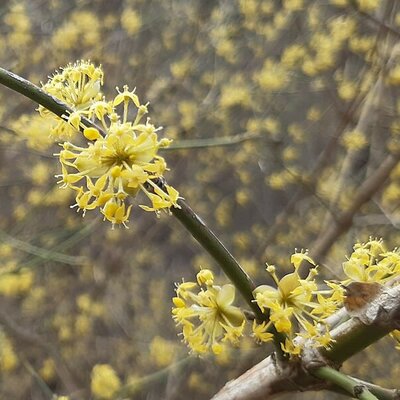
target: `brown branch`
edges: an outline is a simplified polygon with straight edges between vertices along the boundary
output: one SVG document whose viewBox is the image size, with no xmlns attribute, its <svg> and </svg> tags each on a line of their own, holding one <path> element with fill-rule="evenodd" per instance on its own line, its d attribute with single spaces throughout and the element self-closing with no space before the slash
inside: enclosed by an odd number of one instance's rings
<svg viewBox="0 0 400 400">
<path fill-rule="evenodd" d="M 353 219 L 355 215 L 364 204 L 370 200 L 373 196 L 382 186 L 394 168 L 398 163 L 400 159 L 400 155 L 389 154 L 377 170 L 366 179 L 355 194 L 353 202 L 349 208 L 334 220 L 326 231 L 314 244 L 311 248 L 310 253 L 311 257 L 317 262 L 321 262 L 324 257 L 336 240 L 352 226 Z"/>
<path fill-rule="evenodd" d="M 328 385 L 305 373 L 299 362 L 289 362 L 284 365 L 279 365 L 273 356 L 269 356 L 236 379 L 228 382 L 211 400 L 266 400 L 277 394 L 281 394 L 289 392 L 308 390 L 326 389 Z"/>
<path fill-rule="evenodd" d="M 380 20 L 378 19 L 374 16 L 368 13 L 361 10 L 356 6 L 358 5 L 352 5 L 352 9 L 357 11 L 358 14 L 371 22 L 375 25 L 379 26 L 380 29 L 395 36 L 395 37 L 400 38 L 400 33 L 397 29 L 392 26 L 387 24 L 384 20 Z"/>
<path fill-rule="evenodd" d="M 273 225 L 269 228 L 263 249 L 265 249 L 274 238 L 279 231 L 281 227 L 285 225 L 292 212 L 302 197 L 306 196 L 307 192 L 315 193 L 318 178 L 321 170 L 326 167 L 331 156 L 338 144 L 340 139 L 349 123 L 354 119 L 354 114 L 359 106 L 365 98 L 365 94 L 353 100 L 346 111 L 343 113 L 341 122 L 319 155 L 311 171 L 307 180 L 307 185 L 301 185 L 293 195 L 285 207 L 276 217 Z M 266 254 L 266 249 L 263 253 Z"/>
</svg>

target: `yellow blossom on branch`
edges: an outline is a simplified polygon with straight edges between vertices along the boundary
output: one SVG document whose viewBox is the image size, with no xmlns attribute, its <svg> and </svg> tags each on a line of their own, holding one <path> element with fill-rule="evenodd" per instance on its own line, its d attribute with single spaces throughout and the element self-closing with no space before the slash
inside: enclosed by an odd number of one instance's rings
<svg viewBox="0 0 400 400">
<path fill-rule="evenodd" d="M 397 277 L 400 273 L 400 253 L 398 249 L 388 252 L 382 240 L 379 240 L 370 238 L 369 242 L 355 244 L 353 252 L 347 261 L 343 263 L 343 269 L 348 279 L 346 279 L 341 283 L 346 284 L 352 281 L 369 283 L 374 282 L 383 284 Z"/>
<path fill-rule="evenodd" d="M 99 208 L 104 217 L 114 225 L 127 224 L 132 206 L 128 204 L 128 199 L 134 197 L 141 191 L 150 200 L 151 206 L 141 205 L 140 207 L 147 211 L 155 211 L 158 215 L 162 209 L 167 210 L 172 206 L 179 207 L 177 203 L 179 195 L 175 189 L 165 184 L 157 184 L 164 181 L 162 177 L 167 168 L 165 160 L 157 154 L 158 149 L 170 145 L 169 139 L 158 139 L 157 133 L 160 129 L 151 124 L 149 117 L 145 122 L 141 121 L 147 112 L 147 105 L 141 104 L 134 90 L 129 90 L 129 86 L 124 86 L 121 92 L 117 87 L 118 93 L 113 101 L 107 102 L 102 96 L 99 90 L 103 79 L 102 69 L 84 61 L 65 67 L 61 73 L 56 73 L 43 88 L 71 107 L 73 111 L 66 117 L 67 121 L 60 119 L 57 124 L 57 134 L 62 137 L 64 132 L 81 131 L 83 135 L 74 135 L 75 143 L 65 142 L 61 145 L 62 149 L 59 154 L 61 164 L 60 185 L 76 190 L 76 203 L 72 206 L 84 212 Z M 101 124 L 102 134 L 98 128 L 82 126 L 81 115 Z M 132 105 L 136 110 L 133 121 L 128 120 L 128 114 Z M 47 111 L 40 109 L 42 116 L 53 118 Z M 122 117 L 117 111 L 122 107 Z"/>
<path fill-rule="evenodd" d="M 336 310 L 341 300 L 335 293 L 331 295 L 331 290 L 323 290 L 319 288 L 315 280 L 318 273 L 316 267 L 311 269 L 306 279 L 301 279 L 298 270 L 304 260 L 315 266 L 313 260 L 304 252 L 295 253 L 291 256 L 291 262 L 294 267 L 294 272 L 290 273 L 279 279 L 276 274 L 276 268 L 272 265 L 268 265 L 267 269 L 277 286 L 276 288 L 268 285 L 263 285 L 256 288 L 254 292 L 255 300 L 262 311 L 269 310 L 270 320 L 267 324 L 253 324 L 253 334 L 258 341 L 270 341 L 273 336 L 268 334 L 268 328 L 273 324 L 276 330 L 287 335 L 287 340 L 282 347 L 284 351 L 294 355 L 299 354 L 302 342 L 298 338 L 311 339 L 316 347 L 322 346 L 327 347 L 330 341 L 328 328 L 323 321 Z"/>
<path fill-rule="evenodd" d="M 95 102 L 102 99 L 102 95 L 100 91 L 103 80 L 103 72 L 101 67 L 96 67 L 91 63 L 87 61 L 77 61 L 76 63 L 68 65 L 55 73 L 43 87 L 46 92 L 59 99 L 75 111 L 67 116 L 69 124 L 66 124 L 64 119 L 58 117 L 41 105 L 38 110 L 43 117 L 54 122 L 52 129 L 50 133 L 56 139 L 62 139 L 69 138 L 79 131 L 81 115 L 88 116 L 90 108 Z"/>
<path fill-rule="evenodd" d="M 193 282 L 184 282 L 178 285 L 176 291 L 177 296 L 173 298 L 174 307 L 172 310 L 173 317 L 178 326 L 182 326 L 182 331 L 183 339 L 195 353 L 204 353 L 211 350 L 216 355 L 221 354 L 224 350 L 224 344 L 227 342 L 236 345 L 243 333 L 245 323 L 245 319 L 241 310 L 237 307 L 232 305 L 235 297 L 235 289 L 233 285 L 229 284 L 221 286 L 214 285 L 214 278 L 213 273 L 209 270 L 203 269 L 197 275 L 197 283 Z"/>
</svg>

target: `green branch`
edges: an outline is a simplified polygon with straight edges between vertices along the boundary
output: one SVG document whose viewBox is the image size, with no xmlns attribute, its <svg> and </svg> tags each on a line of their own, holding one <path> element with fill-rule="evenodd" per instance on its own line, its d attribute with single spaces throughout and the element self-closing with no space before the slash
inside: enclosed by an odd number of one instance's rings
<svg viewBox="0 0 400 400">
<path fill-rule="evenodd" d="M 171 212 L 185 227 L 200 244 L 214 259 L 219 265 L 241 294 L 255 314 L 258 320 L 264 320 L 265 316 L 255 302 L 252 293 L 255 288 L 255 286 L 251 279 L 241 267 L 238 262 L 215 235 L 189 206 L 184 200 L 179 200 L 180 208 L 171 207 Z"/>
<path fill-rule="evenodd" d="M 380 400 L 397 400 L 400 398 L 400 394 L 399 390 L 395 389 L 392 389 L 384 388 L 378 385 L 373 384 L 369 382 L 364 381 L 357 378 L 351 377 L 355 380 L 361 385 L 365 386 L 368 390 Z"/>
<path fill-rule="evenodd" d="M 13 247 L 19 250 L 36 256 L 42 259 L 49 260 L 65 264 L 74 265 L 81 265 L 86 259 L 86 257 L 80 256 L 71 256 L 66 254 L 60 253 L 54 250 L 50 249 L 44 249 L 21 240 L 9 235 L 5 231 L 0 230 L 0 238 L 9 244 Z M 15 270 L 11 271 L 15 273 Z"/>
<path fill-rule="evenodd" d="M 146 390 L 149 386 L 164 380 L 168 379 L 172 373 L 177 373 L 185 367 L 186 368 L 194 359 L 191 355 L 180 360 L 175 362 L 164 368 L 151 374 L 141 377 L 135 379 L 129 382 L 125 385 L 120 388 L 118 392 L 115 396 L 118 399 L 124 399 L 128 396 L 132 396 L 136 395 L 140 392 Z"/>
<path fill-rule="evenodd" d="M 190 139 L 176 140 L 168 147 L 159 150 L 165 152 L 177 150 L 194 149 L 199 149 L 213 147 L 229 146 L 239 144 L 248 140 L 256 139 L 260 139 L 264 136 L 256 133 L 246 132 L 245 133 L 239 134 L 232 136 L 218 137 L 214 138 L 198 139 Z"/>
<path fill-rule="evenodd" d="M 334 369 L 330 367 L 324 366 L 311 371 L 312 375 L 320 379 L 324 380 L 333 384 L 343 389 L 352 396 L 359 399 L 364 400 L 379 400 L 376 396 L 372 394 L 366 386 L 355 379 Z"/>
</svg>

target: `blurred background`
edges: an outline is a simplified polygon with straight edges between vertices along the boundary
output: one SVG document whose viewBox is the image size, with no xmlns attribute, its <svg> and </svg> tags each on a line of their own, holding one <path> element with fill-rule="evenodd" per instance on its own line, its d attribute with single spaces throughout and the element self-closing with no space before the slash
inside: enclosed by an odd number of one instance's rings
<svg viewBox="0 0 400 400">
<path fill-rule="evenodd" d="M 115 86 L 133 86 L 143 103 L 150 101 L 149 115 L 156 126 L 164 126 L 160 136 L 175 139 L 172 149 L 162 152 L 170 169 L 166 177 L 232 252 L 257 284 L 271 283 L 265 271 L 265 262 L 276 265 L 280 274 L 288 272 L 293 249 L 309 248 L 326 279 L 342 278 L 342 265 L 355 242 L 383 236 L 389 250 L 399 244 L 400 198 L 399 136 L 400 132 L 400 7 L 396 0 L 218 0 L 33 0 L 2 1 L 0 5 L 0 65 L 38 84 L 59 68 L 82 58 L 103 66 L 105 78 L 103 91 L 108 99 L 116 95 Z M 152 399 L 209 399 L 225 382 L 238 376 L 271 352 L 269 346 L 258 347 L 249 338 L 225 356 L 190 357 L 170 316 L 175 281 L 193 280 L 200 267 L 213 269 L 222 285 L 228 281 L 215 264 L 172 216 L 163 215 L 160 219 L 135 207 L 131 213 L 129 229 L 113 229 L 94 211 L 84 217 L 68 207 L 75 202 L 72 191 L 58 189 L 54 176 L 61 170 L 54 155 L 60 147 L 49 138 L 46 123 L 37 116 L 35 104 L 1 86 L 0 91 L 0 351 L 0 399 L 49 399 L 66 394 L 71 399 L 101 398 L 90 390 L 94 366 L 106 364 L 114 371 L 105 375 L 120 387 L 117 398 Z M 389 387 L 398 383 L 398 356 L 388 338 L 345 364 L 346 371 Z M 329 394 L 305 394 L 297 397 L 325 397 Z"/>
</svg>

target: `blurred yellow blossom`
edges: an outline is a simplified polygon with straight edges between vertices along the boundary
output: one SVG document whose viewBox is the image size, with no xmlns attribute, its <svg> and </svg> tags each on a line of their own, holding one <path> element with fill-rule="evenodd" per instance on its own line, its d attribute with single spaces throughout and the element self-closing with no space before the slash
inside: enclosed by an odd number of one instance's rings
<svg viewBox="0 0 400 400">
<path fill-rule="evenodd" d="M 50 382 L 56 375 L 55 364 L 53 359 L 52 358 L 48 358 L 44 360 L 44 361 L 41 368 L 39 369 L 39 373 L 42 378 L 47 382 Z"/>
<path fill-rule="evenodd" d="M 33 283 L 34 275 L 33 271 L 26 269 L 22 269 L 18 272 L 12 273 L 6 273 L 0 274 L 0 295 L 9 296 L 17 296 L 27 292 L 29 290 L 30 290 Z"/>
<path fill-rule="evenodd" d="M 300 64 L 306 53 L 306 52 L 305 48 L 301 45 L 297 44 L 293 44 L 285 48 L 281 58 L 281 63 L 286 66 L 288 67 L 292 67 L 296 66 Z"/>
<path fill-rule="evenodd" d="M 174 343 L 159 336 L 154 337 L 149 346 L 150 350 L 150 354 L 151 358 L 158 367 L 164 367 L 172 364 L 175 358 L 176 350 L 176 346 Z"/>
<path fill-rule="evenodd" d="M 106 364 L 98 364 L 93 367 L 91 374 L 91 391 L 94 396 L 99 399 L 113 399 L 116 392 L 120 389 L 121 385 L 120 379 L 114 370 L 110 365 Z"/>
<path fill-rule="evenodd" d="M 345 132 L 342 138 L 342 143 L 348 150 L 357 151 L 367 146 L 368 142 L 363 132 L 362 132 L 358 130 L 351 130 L 353 131 L 349 131 Z"/>
<path fill-rule="evenodd" d="M 232 80 L 232 82 L 222 87 L 220 102 L 221 108 L 227 108 L 239 105 L 246 107 L 250 106 L 252 101 L 250 91 L 241 77 L 239 76 Z"/>
<path fill-rule="evenodd" d="M 126 32 L 130 35 L 135 35 L 140 29 L 142 25 L 141 17 L 140 16 L 136 11 L 132 9 L 127 8 L 122 12 L 121 19 L 121 25 Z"/>
<path fill-rule="evenodd" d="M 18 363 L 18 359 L 11 342 L 7 336 L 4 333 L 0 332 L 0 371 L 9 372 L 13 370 L 17 367 Z"/>
<path fill-rule="evenodd" d="M 356 96 L 357 92 L 357 86 L 355 82 L 351 81 L 344 80 L 340 82 L 339 83 L 337 88 L 339 97 L 343 100 L 347 101 L 351 100 Z"/>
<path fill-rule="evenodd" d="M 356 0 L 360 10 L 367 12 L 370 12 L 375 10 L 380 6 L 381 2 L 381 0 Z"/>
<path fill-rule="evenodd" d="M 389 71 L 387 78 L 387 83 L 391 84 L 392 85 L 396 85 L 396 86 L 400 85 L 400 65 L 397 65 Z"/>
<path fill-rule="evenodd" d="M 275 61 L 271 59 L 267 59 L 264 63 L 263 67 L 260 71 L 256 76 L 256 81 L 260 84 L 261 88 L 267 91 L 277 91 L 282 89 L 286 87 L 289 82 L 289 75 L 286 67 Z"/>
</svg>

